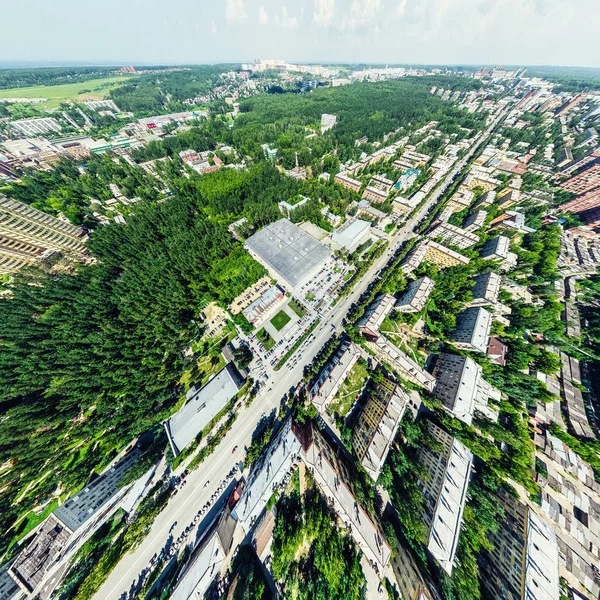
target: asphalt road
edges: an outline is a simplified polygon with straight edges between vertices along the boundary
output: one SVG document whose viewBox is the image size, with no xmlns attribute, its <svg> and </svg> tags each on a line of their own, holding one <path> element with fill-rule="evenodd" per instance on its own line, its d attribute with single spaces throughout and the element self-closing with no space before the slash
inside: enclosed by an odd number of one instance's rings
<svg viewBox="0 0 600 600">
<path fill-rule="evenodd" d="M 409 220 L 405 222 L 391 239 L 386 251 L 377 259 L 348 296 L 340 300 L 329 314 L 324 315 L 319 326 L 313 332 L 314 338 L 292 370 L 285 366 L 273 376 L 248 408 L 243 408 L 236 421 L 215 452 L 198 468 L 188 475 L 186 486 L 170 500 L 165 510 L 158 515 L 147 537 L 135 551 L 124 556 L 95 596 L 95 600 L 116 600 L 123 597 L 144 568 L 148 566 L 153 555 L 160 552 L 167 540 L 172 524 L 177 520 L 177 526 L 171 531 L 175 539 L 192 521 L 197 512 L 210 498 L 228 472 L 244 457 L 244 446 L 250 445 L 253 432 L 262 415 L 277 409 L 282 397 L 302 379 L 304 369 L 333 334 L 332 325 L 339 331 L 342 321 L 349 309 L 403 243 L 415 236 L 413 230 L 416 224 L 440 198 L 451 184 L 455 175 L 461 171 L 489 134 L 503 115 L 500 115 L 476 141 L 467 154 L 453 168 L 431 194 L 419 211 Z"/>
</svg>

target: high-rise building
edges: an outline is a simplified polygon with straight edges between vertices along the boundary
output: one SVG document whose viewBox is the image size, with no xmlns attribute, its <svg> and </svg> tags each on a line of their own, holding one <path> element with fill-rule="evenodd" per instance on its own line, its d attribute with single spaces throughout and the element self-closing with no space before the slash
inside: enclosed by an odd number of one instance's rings
<svg viewBox="0 0 600 600">
<path fill-rule="evenodd" d="M 485 353 L 487 349 L 492 323 L 492 314 L 480 306 L 466 309 L 460 313 L 457 318 L 456 326 L 452 333 L 452 339 L 455 346 L 462 349 Z"/>
<path fill-rule="evenodd" d="M 596 164 L 568 179 L 559 186 L 562 188 L 576 194 L 583 194 L 589 191 L 600 187 L 600 164 Z"/>
<path fill-rule="evenodd" d="M 466 501 L 472 466 L 473 455 L 463 444 L 431 421 L 427 421 L 427 427 L 431 435 L 439 445 L 440 450 L 435 452 L 423 445 L 418 452 L 419 461 L 429 475 L 417 482 L 425 497 L 423 520 L 428 529 L 427 548 L 445 572 L 451 576 L 462 523 L 463 512 Z"/>
<path fill-rule="evenodd" d="M 49 250 L 72 255 L 83 255 L 87 252 L 85 244 L 86 234 L 82 229 L 63 221 L 21 202 L 4 197 L 0 197 L 0 272 L 5 273 L 15 271 L 26 265 L 30 264 Z"/>
<path fill-rule="evenodd" d="M 559 551 L 556 536 L 551 528 L 530 508 L 506 492 L 502 490 L 498 493 L 498 499 L 505 512 L 504 518 L 500 520 L 500 529 L 490 537 L 494 548 L 485 554 L 482 563 L 482 582 L 490 600 L 558 600 L 560 596 L 559 575 Z"/>
</svg>

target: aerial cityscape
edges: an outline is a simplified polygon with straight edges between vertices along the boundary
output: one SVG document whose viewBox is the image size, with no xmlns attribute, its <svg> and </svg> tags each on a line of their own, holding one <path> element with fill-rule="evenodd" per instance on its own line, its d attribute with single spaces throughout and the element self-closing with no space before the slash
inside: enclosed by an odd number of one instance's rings
<svg viewBox="0 0 600 600">
<path fill-rule="evenodd" d="M 11 8 L 0 52 L 0 600 L 314 600 L 595 600 L 600 594 L 600 67 L 586 50 L 600 7 L 587 1 L 481 2 L 472 21 L 487 32 L 508 3 L 521 21 L 510 39 L 491 34 L 485 50 L 471 30 L 460 44 L 450 32 L 466 3 L 433 1 L 424 8 L 405 0 L 392 9 L 378 0 L 309 0 L 300 5 L 227 0 L 179 22 L 169 13 L 153 33 L 132 25 L 130 46 L 120 38 L 122 25 L 107 25 L 116 42 L 97 38 L 93 15 L 72 17 L 76 43 L 68 44 L 48 11 L 31 16 L 36 42 L 19 49 L 27 3 Z M 577 52 L 573 5 L 590 6 Z M 397 38 L 384 43 L 395 23 L 416 45 L 404 54 Z M 203 39 L 191 59 L 188 25 Z M 123 17 L 135 14 L 133 3 L 124 2 Z"/>
</svg>

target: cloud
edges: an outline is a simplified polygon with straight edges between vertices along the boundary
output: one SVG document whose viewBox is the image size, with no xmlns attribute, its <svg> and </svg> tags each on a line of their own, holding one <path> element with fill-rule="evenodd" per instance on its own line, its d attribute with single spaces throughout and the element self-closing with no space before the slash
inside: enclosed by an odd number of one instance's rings
<svg viewBox="0 0 600 600">
<path fill-rule="evenodd" d="M 215 35 L 217 33 L 218 29 L 214 20 L 213 19 L 211 27 L 211 31 L 212 35 Z"/>
<path fill-rule="evenodd" d="M 247 14 L 245 8 L 245 0 L 226 0 L 225 5 L 225 12 L 226 20 L 228 24 L 233 25 L 240 24 L 245 22 L 247 18 Z"/>
<path fill-rule="evenodd" d="M 334 17 L 335 9 L 335 0 L 314 0 L 314 21 L 317 25 L 326 27 L 330 25 Z"/>
<path fill-rule="evenodd" d="M 289 15 L 286 7 L 282 5 L 281 11 L 281 15 L 276 15 L 275 20 L 277 24 L 285 29 L 297 29 L 299 25 L 297 17 Z"/>
<path fill-rule="evenodd" d="M 268 25 L 269 19 L 269 18 L 268 14 L 263 5 L 260 6 L 259 15 L 259 24 L 263 26 L 264 26 Z"/>
<path fill-rule="evenodd" d="M 374 20 L 383 8 L 382 0 L 352 0 L 352 4 L 346 17 L 342 20 L 341 27 L 342 31 L 355 31 L 369 28 Z"/>
</svg>

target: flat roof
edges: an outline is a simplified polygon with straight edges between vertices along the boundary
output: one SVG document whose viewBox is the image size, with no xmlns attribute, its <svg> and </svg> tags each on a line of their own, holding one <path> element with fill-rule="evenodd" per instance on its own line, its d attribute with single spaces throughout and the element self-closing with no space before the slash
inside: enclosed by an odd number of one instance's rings
<svg viewBox="0 0 600 600">
<path fill-rule="evenodd" d="M 355 245 L 361 240 L 371 226 L 369 222 L 359 219 L 354 220 L 350 220 L 332 233 L 331 238 L 333 242 L 348 249 L 352 248 Z"/>
<path fill-rule="evenodd" d="M 259 259 L 277 273 L 279 277 L 294 288 L 309 275 L 320 267 L 332 254 L 330 250 L 313 237 L 285 218 L 265 227 L 246 240 L 247 247 L 256 254 Z"/>
<path fill-rule="evenodd" d="M 174 454 L 178 455 L 187 445 L 193 441 L 198 434 L 238 392 L 244 384 L 244 380 L 232 363 L 227 363 L 224 368 L 199 390 L 192 393 L 185 405 L 165 422 L 165 428 Z"/>
</svg>

